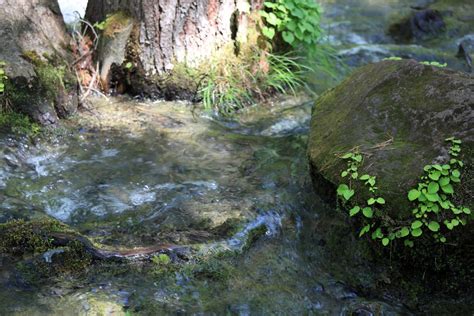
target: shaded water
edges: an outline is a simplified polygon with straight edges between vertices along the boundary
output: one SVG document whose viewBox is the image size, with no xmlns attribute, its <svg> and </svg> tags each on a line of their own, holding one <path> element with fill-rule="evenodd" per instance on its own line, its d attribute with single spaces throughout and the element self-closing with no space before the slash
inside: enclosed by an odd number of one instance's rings
<svg viewBox="0 0 474 316">
<path fill-rule="evenodd" d="M 456 57 L 460 42 L 464 40 L 472 44 L 474 40 L 474 18 L 472 14 L 474 7 L 473 1 L 465 0 L 453 1 L 445 0 L 322 0 L 318 1 L 324 9 L 323 27 L 327 34 L 329 43 L 336 48 L 338 56 L 351 67 L 359 66 L 372 62 L 376 62 L 389 57 L 411 58 L 420 61 L 436 61 L 440 63 L 447 63 L 448 67 L 463 71 L 470 71 L 465 59 Z M 430 37 L 401 44 L 396 42 L 388 33 L 391 24 L 398 22 L 416 12 L 427 8 L 438 10 L 442 15 L 446 24 L 446 31 L 435 37 Z"/>
<path fill-rule="evenodd" d="M 0 305 L 5 312 L 21 314 L 72 314 L 124 312 L 126 308 L 143 314 L 212 312 L 244 315 L 268 313 L 296 314 L 309 313 L 338 314 L 358 310 L 397 312 L 401 308 L 378 300 L 363 298 L 343 281 L 333 276 L 327 268 L 333 265 L 345 269 L 342 262 L 333 262 L 324 245 L 325 233 L 319 233 L 316 226 L 345 226 L 344 221 L 333 217 L 334 210 L 328 209 L 312 192 L 305 155 L 305 148 L 311 103 L 280 102 L 273 107 L 243 115 L 240 122 L 216 120 L 204 114 L 193 114 L 189 106 L 171 103 L 140 103 L 116 98 L 111 102 L 98 102 L 96 115 L 84 114 L 73 123 L 66 134 L 56 138 L 56 143 L 44 142 L 31 146 L 5 138 L 1 139 L 3 156 L 0 163 L 0 221 L 16 218 L 35 218 L 48 215 L 67 223 L 91 239 L 112 249 L 152 246 L 163 242 L 191 247 L 199 263 L 184 264 L 185 268 L 165 273 L 151 263 L 127 266 L 99 264 L 75 279 L 61 278 L 35 286 L 25 281 L 18 270 L 4 264 L 1 278 Z M 266 227 L 266 232 L 249 247 L 247 240 L 258 227 Z M 57 253 L 47 253 L 44 257 L 49 262 Z M 372 277 L 368 273 L 365 277 L 369 283 Z"/>
<path fill-rule="evenodd" d="M 388 281 L 382 269 L 370 266 L 354 244 L 346 218 L 326 205 L 313 193 L 307 169 L 305 150 L 312 102 L 280 100 L 271 107 L 251 109 L 240 117 L 240 121 L 217 119 L 204 113 L 193 113 L 190 105 L 162 102 L 141 102 L 114 98 L 110 102 L 96 101 L 97 111 L 84 113 L 69 124 L 63 135 L 33 145 L 4 135 L 0 139 L 0 223 L 15 218 L 33 219 L 50 216 L 68 224 L 95 242 L 111 249 L 145 247 L 163 243 L 189 247 L 190 262 L 165 268 L 149 262 L 129 265 L 106 263 L 96 264 L 79 276 L 54 278 L 39 284 L 29 282 L 20 269 L 0 256 L 0 314 L 29 315 L 120 315 L 126 312 L 152 315 L 169 314 L 208 314 L 256 315 L 267 314 L 379 315 L 410 314 L 391 297 L 380 294 L 376 299 L 363 289 Z M 392 15 L 404 15 L 411 0 L 324 1 L 326 15 L 325 26 L 340 54 L 352 67 L 394 55 L 446 62 L 454 68 L 463 68 L 464 64 L 453 57 L 458 39 L 467 34 L 461 32 L 452 38 L 399 46 L 384 34 Z M 247 242 L 260 227 L 266 228 L 251 244 Z M 47 253 L 44 259 L 53 260 L 56 253 Z M 362 284 L 362 288 L 351 288 L 351 284 Z"/>
</svg>

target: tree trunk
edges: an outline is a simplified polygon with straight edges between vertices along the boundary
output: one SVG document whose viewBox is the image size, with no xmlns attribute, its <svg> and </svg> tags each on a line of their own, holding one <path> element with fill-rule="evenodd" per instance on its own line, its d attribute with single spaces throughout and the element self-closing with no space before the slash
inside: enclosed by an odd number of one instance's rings
<svg viewBox="0 0 474 316">
<path fill-rule="evenodd" d="M 58 117 L 64 117 L 75 111 L 77 107 L 77 82 L 66 65 L 72 62 L 72 55 L 67 49 L 70 43 L 70 39 L 66 32 L 65 25 L 58 4 L 56 0 L 0 0 L 0 61 L 6 62 L 6 73 L 8 77 L 4 94 L 0 98 L 0 105 L 12 107 L 31 116 L 37 121 L 45 125 L 54 124 L 58 121 Z"/>
<path fill-rule="evenodd" d="M 86 19 L 94 23 L 106 20 L 107 15 L 119 12 L 125 12 L 135 20 L 135 28 L 131 35 L 126 54 L 123 58 L 134 63 L 137 68 L 133 74 L 148 80 L 154 78 L 155 83 L 171 72 L 176 69 L 177 65 L 184 65 L 188 67 L 196 67 L 202 62 L 207 60 L 223 47 L 235 43 L 238 39 L 245 41 L 250 13 L 260 8 L 262 0 L 203 0 L 199 1 L 191 0 L 145 0 L 141 1 L 129 0 L 98 0 L 89 2 L 86 13 Z M 132 88 L 140 90 L 146 90 L 146 86 L 135 80 Z M 103 74 L 108 72 L 102 70 Z"/>
</svg>

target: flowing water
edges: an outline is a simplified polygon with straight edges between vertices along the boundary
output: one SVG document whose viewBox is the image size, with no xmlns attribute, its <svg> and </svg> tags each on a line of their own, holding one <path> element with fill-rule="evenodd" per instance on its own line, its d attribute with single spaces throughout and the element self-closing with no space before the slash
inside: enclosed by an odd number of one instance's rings
<svg viewBox="0 0 474 316">
<path fill-rule="evenodd" d="M 17 218 L 33 219 L 47 216 L 60 220 L 107 249 L 130 249 L 165 244 L 185 247 L 190 261 L 162 266 L 157 262 L 99 263 L 78 275 L 43 280 L 40 284 L 29 282 L 19 267 L 0 256 L 0 315 L 59 315 L 208 314 L 259 315 L 263 314 L 382 315 L 411 314 L 408 310 L 387 295 L 380 294 L 376 297 L 364 289 L 388 281 L 383 270 L 370 265 L 359 251 L 345 217 L 324 203 L 313 192 L 307 168 L 306 145 L 312 102 L 299 99 L 283 99 L 257 109 L 250 109 L 236 120 L 218 118 L 192 109 L 191 105 L 166 102 L 144 102 L 116 98 L 108 101 L 94 100 L 95 109 L 75 117 L 60 134 L 34 144 L 6 135 L 0 136 L 0 223 Z M 410 1 L 333 1 L 325 0 L 326 19 L 324 23 L 332 42 L 349 65 L 357 65 L 400 54 L 447 63 L 454 68 L 463 68 L 463 64 L 452 56 L 461 34 L 457 38 L 410 45 L 396 45 L 384 32 L 392 15 L 407 12 Z M 42 255 L 46 264 L 60 253 L 60 249 Z"/>
<path fill-rule="evenodd" d="M 259 314 L 267 313 L 298 314 L 310 313 L 339 314 L 355 310 L 385 311 L 388 315 L 402 309 L 392 303 L 363 298 L 343 280 L 331 275 L 345 269 L 346 260 L 337 261 L 338 254 L 325 247 L 329 227 L 345 227 L 343 216 L 339 218 L 312 193 L 305 155 L 309 119 L 312 102 L 282 100 L 277 105 L 243 115 L 240 122 L 216 119 L 202 113 L 193 113 L 188 105 L 162 102 L 156 103 L 115 99 L 96 102 L 97 114 L 82 114 L 57 140 L 30 145 L 7 138 L 1 140 L 3 150 L 0 168 L 1 222 L 14 218 L 36 218 L 47 215 L 66 223 L 96 242 L 114 248 L 146 247 L 162 243 L 193 247 L 195 256 L 207 254 L 203 264 L 167 273 L 153 272 L 153 263 L 138 268 L 136 264 L 91 267 L 89 272 L 79 278 L 57 280 L 33 286 L 20 277 L 18 270 L 5 264 L 0 293 L 0 306 L 9 313 L 25 314 L 66 314 L 123 313 L 126 308 L 146 314 L 176 313 Z M 264 234 L 248 247 L 249 235 L 260 227 L 265 227 Z M 54 260 L 56 251 L 42 255 L 47 263 Z M 362 271 L 365 282 L 374 282 L 368 271 Z"/>
</svg>

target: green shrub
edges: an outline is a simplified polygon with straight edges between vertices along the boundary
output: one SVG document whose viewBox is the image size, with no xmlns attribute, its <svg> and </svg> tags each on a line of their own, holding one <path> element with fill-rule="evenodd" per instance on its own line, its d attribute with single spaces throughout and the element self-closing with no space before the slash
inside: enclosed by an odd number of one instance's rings
<svg viewBox="0 0 474 316">
<path fill-rule="evenodd" d="M 283 41 L 292 47 L 295 48 L 301 45 L 308 47 L 312 47 L 316 46 L 321 38 L 322 32 L 319 25 L 320 21 L 320 9 L 314 0 L 272 0 L 264 2 L 264 9 L 259 13 L 265 19 L 265 24 L 262 28 L 262 34 L 270 40 L 273 40 L 274 37 L 281 34 Z"/>
</svg>

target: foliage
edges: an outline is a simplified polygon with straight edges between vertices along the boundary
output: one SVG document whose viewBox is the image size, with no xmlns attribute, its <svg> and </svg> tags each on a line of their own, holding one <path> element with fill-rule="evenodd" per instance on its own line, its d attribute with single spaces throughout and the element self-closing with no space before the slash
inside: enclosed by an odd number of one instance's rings
<svg viewBox="0 0 474 316">
<path fill-rule="evenodd" d="M 384 58 L 383 61 L 389 60 L 387 61 L 399 61 L 404 60 L 400 57 L 394 56 L 390 56 L 392 57 Z"/>
<path fill-rule="evenodd" d="M 5 89 L 5 81 L 9 78 L 6 76 L 5 69 L 6 64 L 4 61 L 0 61 L 0 96 L 4 93 Z"/>
<path fill-rule="evenodd" d="M 32 137 L 37 136 L 41 131 L 41 127 L 36 123 L 32 122 L 30 118 L 23 114 L 14 112 L 10 112 L 2 111 L 0 114 L 0 128 L 6 128 L 15 134 L 24 135 Z"/>
<path fill-rule="evenodd" d="M 447 67 L 447 63 L 444 63 L 442 64 L 436 61 L 421 61 L 423 62 L 419 62 L 424 65 L 432 66 L 440 68 L 444 68 Z"/>
<path fill-rule="evenodd" d="M 76 84 L 75 80 L 72 78 L 67 70 L 67 65 L 61 63 L 61 59 L 56 56 L 52 56 L 45 54 L 41 57 L 34 51 L 25 51 L 22 56 L 34 65 L 38 79 L 39 89 L 46 95 L 48 99 L 54 100 L 60 91 L 66 89 L 66 85 L 70 83 L 70 82 Z"/>
<path fill-rule="evenodd" d="M 447 63 L 440 64 L 442 63 L 435 61 L 422 61 L 421 64 L 425 65 L 432 66 L 440 68 L 444 68 L 447 67 Z M 393 56 L 391 57 L 385 58 L 382 60 L 397 61 L 403 60 L 403 58 L 395 56 Z"/>
<path fill-rule="evenodd" d="M 96 22 L 93 26 L 96 30 L 102 31 L 104 35 L 109 36 L 113 36 L 116 32 L 121 30 L 126 25 L 127 25 L 130 20 L 130 16 L 126 13 L 122 11 L 119 11 L 112 14 L 108 14 L 104 20 Z"/>
<path fill-rule="evenodd" d="M 317 44 L 321 37 L 322 32 L 319 25 L 320 19 L 320 9 L 314 0 L 270 0 L 264 2 L 264 10 L 260 11 L 260 15 L 264 18 L 265 24 L 262 28 L 262 34 L 271 41 L 279 33 L 284 42 L 295 48 L 299 46 L 313 47 Z"/>
<path fill-rule="evenodd" d="M 283 55 L 278 55 L 262 51 L 253 50 L 246 56 L 242 57 L 234 56 L 232 60 L 224 58 L 218 58 L 208 65 L 208 72 L 199 91 L 203 101 L 204 108 L 209 110 L 213 109 L 224 115 L 229 115 L 242 108 L 253 103 L 255 99 L 262 99 L 274 92 L 287 93 L 288 89 L 293 93 L 299 88 L 304 85 L 302 78 L 306 68 L 298 59 L 287 54 Z"/>
<path fill-rule="evenodd" d="M 165 266 L 169 264 L 170 264 L 171 260 L 169 256 L 165 254 L 160 254 L 152 257 L 152 262 L 157 265 L 161 265 Z"/>
<path fill-rule="evenodd" d="M 369 197 L 364 205 L 355 205 L 348 211 L 351 217 L 361 214 L 365 224 L 359 232 L 360 237 L 372 230 L 372 239 L 381 241 L 384 247 L 389 245 L 393 240 L 403 238 L 406 246 L 413 247 L 414 243 L 410 238 L 417 238 L 423 235 L 423 231 L 431 233 L 436 240 L 443 243 L 447 241 L 443 233 L 442 223 L 449 231 L 460 225 L 466 225 L 468 217 L 472 212 L 469 208 L 455 205 L 451 200 L 455 192 L 454 185 L 461 183 L 461 170 L 463 163 L 459 158 L 461 150 L 461 141 L 452 137 L 445 140 L 451 144 L 449 152 L 451 157 L 448 164 L 441 165 L 437 164 L 424 166 L 424 170 L 426 174 L 421 177 L 421 181 L 416 188 L 409 191 L 407 196 L 410 201 L 418 203 L 412 212 L 413 217 L 403 221 L 398 221 L 391 218 L 380 209 L 386 202 L 384 198 L 377 195 L 376 177 L 368 174 L 359 175 L 359 168 L 363 161 L 363 156 L 356 150 L 340 157 L 347 161 L 347 169 L 341 173 L 342 178 L 349 178 L 349 183 L 339 185 L 337 193 L 344 203 L 349 202 L 356 193 L 352 182 L 361 180 L 368 189 Z"/>
</svg>

